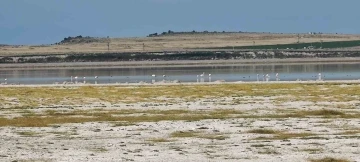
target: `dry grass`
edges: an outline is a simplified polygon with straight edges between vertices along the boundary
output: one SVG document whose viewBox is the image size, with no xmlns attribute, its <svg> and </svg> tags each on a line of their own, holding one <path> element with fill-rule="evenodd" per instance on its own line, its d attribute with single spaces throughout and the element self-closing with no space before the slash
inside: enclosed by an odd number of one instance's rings
<svg viewBox="0 0 360 162">
<path fill-rule="evenodd" d="M 325 100 L 328 102 L 343 102 L 360 97 L 360 87 L 356 84 L 350 84 L 344 87 L 337 83 L 313 84 L 277 84 L 230 84 L 208 85 L 188 85 L 140 86 L 135 87 L 117 86 L 110 86 L 98 87 L 94 86 L 74 87 L 0 87 L 0 96 L 3 100 L 0 105 L 15 105 L 7 109 L 19 112 L 24 116 L 10 119 L 8 118 L 0 118 L 0 126 L 21 126 L 34 127 L 38 126 L 42 127 L 54 124 L 91 122 L 102 121 L 135 123 L 144 122 L 154 122 L 168 120 L 175 120 L 195 121 L 208 119 L 249 118 L 306 118 L 310 117 L 333 118 L 360 118 L 360 113 L 333 109 L 311 110 L 280 110 L 275 114 L 257 115 L 255 112 L 249 115 L 241 111 L 232 109 L 217 109 L 213 111 L 166 110 L 136 110 L 132 109 L 110 110 L 95 109 L 91 110 L 59 111 L 49 110 L 42 114 L 36 113 L 31 110 L 40 106 L 45 106 L 64 105 L 71 106 L 91 104 L 94 102 L 126 103 L 150 102 L 165 105 L 171 102 L 178 102 L 180 98 L 186 101 L 194 101 L 205 98 L 210 99 L 215 99 L 220 97 L 239 96 L 258 96 L 271 97 L 276 99 L 285 96 L 289 96 L 301 101 L 309 101 L 317 102 L 323 100 L 322 97 L 326 94 L 331 97 Z M 119 123 L 119 126 L 125 126 L 128 124 Z M 15 99 L 18 105 L 12 104 Z M 137 116 L 129 116 L 129 114 L 137 114 Z"/>
<path fill-rule="evenodd" d="M 162 143 L 171 142 L 173 141 L 168 139 L 162 138 L 151 138 L 153 139 L 148 139 L 147 141 L 155 143 Z"/>
<path fill-rule="evenodd" d="M 277 132 L 277 131 L 266 129 L 256 129 L 248 131 L 248 133 L 261 134 L 276 134 Z"/>
<path fill-rule="evenodd" d="M 98 153 L 103 153 L 109 151 L 105 148 L 103 147 L 100 147 L 96 148 L 92 148 L 88 150 Z"/>
<path fill-rule="evenodd" d="M 245 115 L 241 115 L 241 112 L 230 110 L 228 111 L 224 110 L 202 111 L 188 111 L 188 113 L 178 114 L 171 113 L 177 111 L 170 111 L 150 110 L 146 111 L 130 110 L 118 110 L 100 111 L 94 112 L 90 110 L 84 111 L 74 110 L 76 111 L 50 113 L 48 114 L 34 114 L 30 116 L 26 116 L 13 118 L 0 118 L 0 126 L 36 127 L 45 127 L 56 124 L 73 123 L 96 122 L 106 121 L 111 122 L 116 122 L 113 126 L 128 126 L 136 123 L 143 122 L 175 121 L 196 121 L 208 119 L 219 119 L 242 118 L 286 118 L 290 117 L 303 118 L 315 115 L 319 117 L 319 111 L 304 111 L 294 112 L 290 114 L 270 115 L 265 116 L 259 115 L 260 116 L 252 115 L 251 116 Z M 322 117 L 331 118 L 358 118 L 360 114 L 345 114 L 341 116 L 337 115 L 333 116 L 326 115 Z M 253 130 L 254 133 L 267 134 L 272 134 L 277 133 L 270 130 Z"/>
<path fill-rule="evenodd" d="M 275 155 L 280 154 L 280 153 L 273 149 L 272 149 L 267 148 L 263 150 L 258 152 L 260 154 L 274 154 Z"/>
<path fill-rule="evenodd" d="M 203 134 L 199 136 L 196 137 L 199 138 L 213 140 L 224 140 L 230 137 L 220 134 Z"/>
<path fill-rule="evenodd" d="M 220 33 L 216 34 L 188 35 L 167 36 L 147 38 L 115 38 L 111 39 L 110 52 L 143 52 L 143 44 L 145 44 L 145 51 L 161 51 L 182 50 L 188 48 L 204 48 L 224 46 L 251 46 L 255 40 L 256 45 L 267 45 L 282 44 L 295 43 L 298 41 L 297 34 L 284 34 L 250 33 L 241 33 L 225 34 Z M 3 47 L 0 51 L 0 55 L 22 54 L 26 53 L 27 54 L 54 54 L 69 53 L 104 52 L 108 52 L 107 47 L 107 43 L 90 43 L 84 44 L 62 45 L 55 45 L 39 47 L 37 46 L 15 46 Z M 333 34 L 311 35 L 304 34 L 302 36 L 301 43 L 312 42 L 319 42 L 321 39 L 325 42 L 332 41 L 339 41 L 356 40 L 360 39 L 360 36 L 356 35 L 337 35 Z"/>
<path fill-rule="evenodd" d="M 131 126 L 135 125 L 135 123 L 123 122 L 117 122 L 113 124 L 113 127 L 120 127 L 127 126 Z"/>
<path fill-rule="evenodd" d="M 9 119 L 7 118 L 0 118 L 0 126 L 6 126 L 29 127 L 45 127 L 56 124 L 73 123 L 96 122 L 104 121 L 113 122 L 117 122 L 116 126 L 126 126 L 130 125 L 134 123 L 145 122 L 174 121 L 184 120 L 185 121 L 196 121 L 208 119 L 223 119 L 232 118 L 235 112 L 231 110 L 226 114 L 224 110 L 202 111 L 190 111 L 184 114 L 174 114 L 175 110 L 163 110 L 165 111 L 155 110 L 140 111 L 136 110 L 114 110 L 94 112 L 90 110 L 88 111 L 82 111 L 60 112 L 45 114 L 38 114 L 33 116 L 19 117 Z M 136 115 L 134 116 L 129 116 L 129 114 Z"/>
<path fill-rule="evenodd" d="M 308 161 L 313 162 L 350 162 L 350 160 L 344 159 L 340 159 L 328 157 L 324 157 L 326 158 L 318 159 L 311 159 Z"/>
<path fill-rule="evenodd" d="M 237 117 L 246 118 L 307 118 L 311 117 L 330 118 L 350 118 L 348 119 L 354 118 L 358 118 L 360 117 L 360 113 L 347 113 L 339 111 L 323 109 L 324 110 L 310 110 L 306 111 L 304 110 L 288 112 L 276 114 L 256 115 L 247 115 L 239 116 Z"/>
<path fill-rule="evenodd" d="M 351 135 L 360 134 L 360 129 L 358 130 L 352 130 L 346 131 L 339 133 L 335 134 L 338 135 Z"/>
<path fill-rule="evenodd" d="M 325 94 L 332 96 L 326 99 L 327 102 L 345 102 L 355 100 L 360 96 L 360 87 L 355 84 L 350 85 L 347 87 L 342 87 L 338 84 L 334 83 L 321 85 L 317 84 L 280 84 L 234 84 L 212 85 L 185 85 L 149 86 L 127 87 L 118 86 L 104 87 L 95 87 L 91 86 L 79 87 L 39 87 L 35 88 L 27 87 L 16 88 L 2 87 L 0 89 L 1 93 L 0 96 L 4 101 L 0 104 L 12 104 L 11 98 L 17 98 L 19 105 L 12 107 L 14 109 L 31 109 L 39 106 L 58 105 L 67 105 L 90 104 L 94 102 L 105 102 L 116 103 L 123 102 L 127 103 L 148 102 L 155 102 L 168 103 L 174 101 L 179 98 L 189 101 L 194 101 L 201 98 L 214 98 L 232 96 L 268 96 L 277 97 L 276 101 L 284 102 L 284 95 L 297 101 L 311 101 L 315 102 L 326 101 L 323 99 Z"/>
<path fill-rule="evenodd" d="M 177 131 L 172 133 L 171 132 L 170 137 L 175 138 L 183 138 L 194 137 L 198 136 L 199 132 L 200 133 L 202 132 L 192 131 Z"/>
<path fill-rule="evenodd" d="M 19 135 L 25 137 L 39 137 L 40 135 L 41 134 L 36 132 L 30 131 L 23 131 L 21 132 L 15 132 Z"/>
<path fill-rule="evenodd" d="M 221 134 L 210 134 L 205 132 L 197 131 L 177 131 L 170 134 L 170 137 L 175 138 L 197 138 L 213 140 L 224 140 L 228 138 L 230 138 L 226 136 Z"/>
<path fill-rule="evenodd" d="M 38 159 L 27 159 L 13 160 L 13 162 L 16 162 L 14 161 L 19 162 L 53 162 L 53 160 L 51 159 L 40 158 Z"/>
<path fill-rule="evenodd" d="M 301 151 L 307 152 L 311 154 L 317 154 L 323 152 L 321 151 L 325 151 L 321 148 L 307 148 L 309 149 L 304 149 Z"/>
<path fill-rule="evenodd" d="M 254 139 L 257 140 L 285 140 L 290 139 L 303 138 L 312 136 L 316 136 L 316 134 L 308 133 L 290 133 L 280 132 L 276 134 L 275 133 L 273 137 L 258 137 Z"/>
</svg>

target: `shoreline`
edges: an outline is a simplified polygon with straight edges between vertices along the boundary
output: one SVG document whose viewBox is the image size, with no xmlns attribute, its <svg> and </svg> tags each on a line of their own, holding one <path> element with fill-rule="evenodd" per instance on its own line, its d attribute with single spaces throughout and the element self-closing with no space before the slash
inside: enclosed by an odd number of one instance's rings
<svg viewBox="0 0 360 162">
<path fill-rule="evenodd" d="M 101 87 L 105 87 L 120 86 L 124 87 L 141 86 L 185 86 L 206 85 L 233 84 L 352 84 L 359 83 L 360 85 L 360 79 L 358 80 L 325 80 L 317 81 L 319 80 L 297 81 L 267 81 L 269 82 L 263 81 L 250 81 L 244 82 L 246 81 L 224 82 L 220 81 L 208 82 L 187 82 L 179 83 L 169 82 L 141 83 L 121 83 L 99 84 L 86 84 L 82 83 L 72 84 L 60 84 L 62 83 L 56 84 L 21 84 L 17 85 L 13 84 L 0 84 L 0 88 L 17 87 L 23 88 L 28 87 L 83 87 L 88 86 Z"/>
<path fill-rule="evenodd" d="M 188 60 L 166 61 L 130 61 L 108 62 L 78 62 L 56 63 L 10 63 L 0 64 L 1 70 L 11 69 L 10 70 L 16 69 L 31 68 L 95 68 L 112 68 L 110 67 L 119 68 L 125 68 L 148 67 L 164 67 L 171 66 L 180 67 L 184 66 L 188 67 L 195 66 L 228 66 L 233 65 L 237 66 L 242 65 L 246 66 L 257 65 L 262 65 L 270 63 L 274 65 L 279 64 L 309 64 L 320 63 L 324 64 L 345 63 L 351 64 L 352 63 L 360 63 L 360 58 L 348 57 L 344 57 L 342 58 L 298 58 L 276 59 L 257 59 L 235 60 Z"/>
</svg>

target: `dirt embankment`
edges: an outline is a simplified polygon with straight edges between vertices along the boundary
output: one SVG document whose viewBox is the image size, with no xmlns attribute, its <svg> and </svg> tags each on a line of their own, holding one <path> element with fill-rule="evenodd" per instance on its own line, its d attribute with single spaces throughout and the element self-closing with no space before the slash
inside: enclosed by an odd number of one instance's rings
<svg viewBox="0 0 360 162">
<path fill-rule="evenodd" d="M 104 53 L 82 54 L 51 55 L 32 55 L 16 56 L 0 57 L 0 64 L 41 63 L 58 63 L 91 62 L 132 62 L 137 61 L 141 62 L 176 61 L 197 61 L 204 60 L 210 61 L 219 60 L 226 61 L 228 60 L 238 62 L 258 62 L 258 60 L 271 59 L 280 59 L 284 60 L 291 59 L 306 59 L 310 61 L 319 58 L 329 58 L 342 59 L 346 60 L 346 58 L 360 58 L 360 51 L 350 50 L 352 51 L 346 51 L 308 50 L 273 50 L 269 51 L 255 50 L 229 51 L 223 50 L 225 51 L 204 51 L 182 52 L 172 52 L 168 53 L 164 52 L 154 53 L 156 52 L 148 53 Z"/>
</svg>

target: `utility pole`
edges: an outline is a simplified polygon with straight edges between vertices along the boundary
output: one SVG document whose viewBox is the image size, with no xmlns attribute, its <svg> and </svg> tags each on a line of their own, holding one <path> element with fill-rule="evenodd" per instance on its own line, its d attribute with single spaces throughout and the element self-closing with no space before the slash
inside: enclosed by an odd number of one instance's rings
<svg viewBox="0 0 360 162">
<path fill-rule="evenodd" d="M 321 49 L 323 48 L 323 44 L 322 46 L 323 43 L 323 40 L 320 40 L 321 45 Z"/>
<path fill-rule="evenodd" d="M 297 37 L 298 40 L 297 41 L 298 45 L 300 42 L 300 34 L 298 34 Z"/>
<path fill-rule="evenodd" d="M 297 34 L 297 48 L 299 49 L 300 38 L 300 34 Z"/>
<path fill-rule="evenodd" d="M 107 42 L 108 52 L 110 49 L 110 39 L 108 35 L 107 37 Z"/>
</svg>

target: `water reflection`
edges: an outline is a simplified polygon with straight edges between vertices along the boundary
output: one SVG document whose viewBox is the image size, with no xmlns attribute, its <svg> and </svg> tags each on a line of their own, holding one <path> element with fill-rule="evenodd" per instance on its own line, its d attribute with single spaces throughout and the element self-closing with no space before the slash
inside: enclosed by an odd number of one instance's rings
<svg viewBox="0 0 360 162">
<path fill-rule="evenodd" d="M 328 80 L 349 80 L 360 79 L 360 64 L 290 64 L 286 65 L 271 64 L 267 65 L 227 66 L 213 66 L 191 67 L 159 67 L 137 68 L 97 68 L 75 69 L 36 69 L 14 70 L 0 70 L 0 83 L 15 84 L 48 84 L 68 82 L 89 83 L 93 84 L 112 83 L 132 83 L 145 82 L 149 83 L 160 82 L 167 82 L 177 80 L 181 82 L 211 82 L 219 80 L 232 81 L 270 81 L 309 80 L 315 80 L 319 79 Z M 318 76 L 320 72 L 322 76 Z"/>
</svg>

